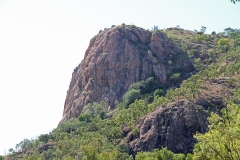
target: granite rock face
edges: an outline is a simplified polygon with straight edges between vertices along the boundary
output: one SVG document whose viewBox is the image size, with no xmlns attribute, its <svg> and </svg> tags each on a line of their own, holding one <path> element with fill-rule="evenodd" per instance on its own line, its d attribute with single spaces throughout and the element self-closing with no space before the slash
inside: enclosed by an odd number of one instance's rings
<svg viewBox="0 0 240 160">
<path fill-rule="evenodd" d="M 207 125 L 208 123 L 207 118 L 208 116 L 201 106 L 194 104 L 194 105 L 188 101 L 178 101 L 180 102 L 175 102 L 166 106 L 163 106 L 151 113 L 147 115 L 138 123 L 139 133 L 137 137 L 130 132 L 126 138 L 126 139 L 132 152 L 136 153 L 140 151 L 150 151 L 156 148 L 166 147 L 170 150 L 176 153 L 184 153 L 186 154 L 192 151 L 196 142 L 193 136 L 196 132 L 204 133 L 208 130 Z"/>
<path fill-rule="evenodd" d="M 186 68 L 191 68 L 191 63 L 183 59 L 178 61 L 179 62 L 170 67 L 166 65 L 166 59 L 176 56 L 178 56 L 179 52 L 173 44 L 168 38 L 165 33 L 159 31 L 155 32 L 151 32 L 138 27 L 122 26 L 117 26 L 103 31 L 91 39 L 89 46 L 85 53 L 84 59 L 74 71 L 72 77 L 65 101 L 63 116 L 61 122 L 67 121 L 69 119 L 80 115 L 88 103 L 104 101 L 108 103 L 112 110 L 115 106 L 115 100 L 121 102 L 123 94 L 128 90 L 128 88 L 132 83 L 147 79 L 149 77 L 154 76 L 157 83 L 161 83 L 164 84 L 167 80 L 167 72 L 179 67 Z"/>
</svg>

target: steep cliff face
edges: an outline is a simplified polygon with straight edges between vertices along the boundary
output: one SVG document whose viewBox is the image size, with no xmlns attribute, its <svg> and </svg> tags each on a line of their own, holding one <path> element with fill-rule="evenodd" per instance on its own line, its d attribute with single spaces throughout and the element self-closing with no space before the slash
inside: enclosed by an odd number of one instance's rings
<svg viewBox="0 0 240 160">
<path fill-rule="evenodd" d="M 184 68 L 191 68 L 191 63 L 185 59 L 179 59 L 177 63 L 170 67 L 163 62 L 172 57 L 177 56 L 181 53 L 172 43 L 168 38 L 165 33 L 159 32 L 150 32 L 141 28 L 126 26 L 119 26 L 103 31 L 91 39 L 89 46 L 85 53 L 84 59 L 74 71 L 72 75 L 72 79 L 68 90 L 65 102 L 62 122 L 74 117 L 78 117 L 82 112 L 84 108 L 88 103 L 104 101 L 108 103 L 111 109 L 115 107 L 115 102 L 116 100 L 120 102 L 123 95 L 128 89 L 129 85 L 138 81 L 144 80 L 151 76 L 155 77 L 157 83 L 161 83 L 164 84 L 167 80 L 167 72 L 179 67 Z"/>
</svg>

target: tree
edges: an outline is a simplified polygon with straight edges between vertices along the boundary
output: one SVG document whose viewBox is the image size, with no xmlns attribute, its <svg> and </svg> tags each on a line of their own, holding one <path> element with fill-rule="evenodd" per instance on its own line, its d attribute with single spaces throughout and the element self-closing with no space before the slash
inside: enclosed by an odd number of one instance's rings
<svg viewBox="0 0 240 160">
<path fill-rule="evenodd" d="M 160 30 L 157 28 L 159 27 L 154 25 L 152 28 L 152 30 Z"/>
<path fill-rule="evenodd" d="M 98 159 L 97 148 L 96 146 L 92 146 L 88 145 L 89 146 L 85 146 L 83 147 L 84 155 L 85 155 L 84 159 L 89 160 L 97 160 Z"/>
<path fill-rule="evenodd" d="M 178 82 L 181 78 L 181 74 L 180 73 L 176 73 L 172 75 L 171 74 L 170 80 L 174 83 Z"/>
<path fill-rule="evenodd" d="M 84 113 L 82 114 L 78 117 L 79 121 L 91 122 L 91 115 L 87 113 Z"/>
<path fill-rule="evenodd" d="M 0 155 L 0 160 L 4 160 L 4 157 Z"/>
<path fill-rule="evenodd" d="M 128 91 L 132 90 L 130 89 L 140 90 L 140 94 L 143 95 L 150 92 L 154 90 L 156 86 L 153 84 L 155 84 L 154 81 L 154 77 L 151 77 L 147 78 L 144 82 L 144 80 L 134 83 L 132 83 L 129 87 Z"/>
<path fill-rule="evenodd" d="M 212 113 L 208 120 L 209 120 L 209 130 L 207 133 L 203 134 L 197 133 L 195 137 L 197 139 L 198 143 L 195 145 L 194 150 L 194 159 L 201 159 L 210 160 L 218 159 L 235 160 L 239 160 L 240 158 L 240 138 L 239 134 L 240 130 L 239 125 L 240 127 L 240 108 L 235 104 L 231 102 L 225 107 L 225 108 L 221 110 L 221 114 L 219 115 L 215 113 Z"/>
<path fill-rule="evenodd" d="M 212 35 L 216 35 L 216 32 L 214 31 L 210 34 Z"/>
<path fill-rule="evenodd" d="M 165 148 L 164 148 L 160 150 L 155 149 L 153 152 L 138 152 L 136 156 L 136 160 L 185 160 L 186 158 L 187 157 L 183 154 L 174 154 L 174 153 L 170 151 Z"/>
<path fill-rule="evenodd" d="M 123 100 L 126 106 L 128 106 L 132 103 L 138 98 L 140 94 L 140 90 L 130 89 L 132 90 L 130 90 L 123 95 Z"/>
<path fill-rule="evenodd" d="M 123 133 L 121 128 L 120 127 L 112 126 L 110 128 L 104 131 L 104 133 L 108 138 L 109 139 L 112 141 L 113 141 L 115 147 L 117 145 L 119 138 L 120 140 L 123 136 Z"/>
<path fill-rule="evenodd" d="M 229 33 L 235 32 L 235 30 L 229 27 L 227 28 L 225 28 L 224 31 L 227 36 Z"/>
<path fill-rule="evenodd" d="M 235 4 L 236 2 L 240 2 L 240 0 L 230 0 L 231 2 Z"/>
<path fill-rule="evenodd" d="M 230 42 L 228 38 L 222 38 L 218 41 L 218 45 L 223 46 L 228 46 Z"/>
<path fill-rule="evenodd" d="M 10 154 L 11 153 L 14 151 L 13 148 L 11 148 L 8 150 Z"/>
<path fill-rule="evenodd" d="M 38 151 L 34 151 L 33 153 L 29 154 L 25 154 L 23 159 L 26 160 L 45 160 L 44 156 L 39 153 Z"/>
<path fill-rule="evenodd" d="M 206 28 L 205 26 L 202 26 L 200 32 L 201 30 L 202 35 L 204 32 L 205 34 Z"/>
<path fill-rule="evenodd" d="M 240 33 L 239 36 L 235 39 L 234 40 L 234 47 L 236 47 L 240 46 Z"/>
<path fill-rule="evenodd" d="M 221 38 L 218 42 L 218 46 L 222 46 L 225 50 L 227 52 L 229 44 L 230 44 L 230 42 L 228 38 Z"/>
<path fill-rule="evenodd" d="M 154 94 L 154 98 L 156 98 L 164 95 L 164 91 L 162 89 L 159 89 L 155 90 Z"/>
<path fill-rule="evenodd" d="M 31 148 L 33 147 L 33 141 L 32 141 L 28 139 L 24 139 L 24 140 L 20 142 L 20 143 L 16 145 L 16 148 L 23 150 L 21 151 L 26 151 Z"/>
<path fill-rule="evenodd" d="M 202 68 L 202 62 L 200 58 L 198 58 L 194 60 L 194 66 L 197 70 L 201 70 Z"/>
<path fill-rule="evenodd" d="M 206 29 L 205 25 L 204 27 L 203 25 L 200 30 L 201 31 L 195 30 L 194 30 L 197 34 L 201 35 L 205 33 Z"/>
<path fill-rule="evenodd" d="M 48 142 L 49 138 L 48 134 L 42 134 L 38 137 L 39 139 L 39 141 L 46 143 Z"/>
</svg>

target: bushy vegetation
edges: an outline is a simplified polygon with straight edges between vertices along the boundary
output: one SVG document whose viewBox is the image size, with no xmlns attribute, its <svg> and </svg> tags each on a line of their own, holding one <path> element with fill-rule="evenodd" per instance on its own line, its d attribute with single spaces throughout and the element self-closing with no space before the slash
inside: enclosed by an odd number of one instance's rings
<svg viewBox="0 0 240 160">
<path fill-rule="evenodd" d="M 187 157 L 183 154 L 174 154 L 174 153 L 170 151 L 165 148 L 164 148 L 160 150 L 155 150 L 152 152 L 139 152 L 136 156 L 136 160 L 160 160 L 158 159 L 163 160 L 185 160 L 186 158 Z"/>
<path fill-rule="evenodd" d="M 15 149 L 11 149 L 11 153 L 8 158 L 10 160 L 16 157 L 21 157 L 26 160 L 39 159 L 54 159 L 71 160 L 75 159 L 98 160 L 134 160 L 132 159 L 141 160 L 170 159 L 174 160 L 209 159 L 240 159 L 239 153 L 240 151 L 239 145 L 240 141 L 239 137 L 240 113 L 239 105 L 240 103 L 240 89 L 235 87 L 235 83 L 239 82 L 240 64 L 240 33 L 235 29 L 230 30 L 226 33 L 209 35 L 204 34 L 205 31 L 203 27 L 201 33 L 196 33 L 184 30 L 183 35 L 178 29 L 168 30 L 164 31 L 180 49 L 186 52 L 191 59 L 196 71 L 190 78 L 184 79 L 183 73 L 179 70 L 170 74 L 168 78 L 172 83 L 181 84 L 177 87 L 163 87 L 155 81 L 154 77 L 150 77 L 146 80 L 134 83 L 129 86 L 129 89 L 122 98 L 122 102 L 118 103 L 114 111 L 107 113 L 108 105 L 104 102 L 88 104 L 84 109 L 83 113 L 79 117 L 60 124 L 59 126 L 48 134 L 41 134 L 38 138 L 29 140 L 25 139 L 16 145 Z M 195 146 L 193 154 L 184 155 L 182 154 L 175 154 L 165 148 L 155 150 L 151 152 L 140 152 L 133 156 L 129 150 L 127 145 L 124 141 L 124 128 L 130 128 L 135 136 L 139 131 L 135 124 L 147 114 L 168 103 L 185 99 L 192 101 L 201 93 L 202 87 L 206 82 L 215 81 L 222 77 L 227 77 L 226 82 L 235 89 L 231 101 L 229 101 L 227 107 L 222 109 L 221 114 L 211 113 L 209 119 L 209 131 L 204 134 L 196 133 L 195 138 L 199 141 Z M 229 48 L 225 49 L 226 43 Z M 167 64 L 173 65 L 172 61 Z"/>
<path fill-rule="evenodd" d="M 203 159 L 207 160 L 222 159 L 236 160 L 240 159 L 240 127 L 239 129 L 240 123 L 240 107 L 233 103 L 229 103 L 226 108 L 225 108 L 221 110 L 221 115 L 215 113 L 211 113 L 211 115 L 209 118 L 209 123 L 210 123 L 209 127 L 210 131 L 204 134 L 196 134 L 195 137 L 198 141 L 199 142 L 195 145 L 194 154 L 194 159 Z"/>
</svg>

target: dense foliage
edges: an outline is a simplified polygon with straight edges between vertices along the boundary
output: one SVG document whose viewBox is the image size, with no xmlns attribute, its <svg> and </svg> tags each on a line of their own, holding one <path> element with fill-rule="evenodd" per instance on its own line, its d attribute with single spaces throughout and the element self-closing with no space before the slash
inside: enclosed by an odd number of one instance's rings
<svg viewBox="0 0 240 160">
<path fill-rule="evenodd" d="M 210 117 L 209 118 L 209 123 L 210 123 L 209 127 L 210 131 L 204 134 L 196 134 L 196 139 L 197 137 L 198 142 L 195 146 L 194 153 L 194 159 L 211 160 L 217 159 L 239 160 L 240 158 L 240 123 L 240 107 L 235 104 L 228 104 L 227 107 L 221 110 L 221 115 L 215 114 L 217 113 L 212 113 Z"/>
<path fill-rule="evenodd" d="M 165 148 L 164 148 L 160 150 L 155 150 L 152 152 L 141 152 L 136 155 L 136 160 L 160 160 L 158 159 L 163 160 L 185 160 L 186 158 L 187 157 L 183 154 L 175 154 Z"/>
</svg>

